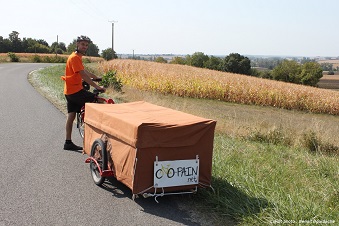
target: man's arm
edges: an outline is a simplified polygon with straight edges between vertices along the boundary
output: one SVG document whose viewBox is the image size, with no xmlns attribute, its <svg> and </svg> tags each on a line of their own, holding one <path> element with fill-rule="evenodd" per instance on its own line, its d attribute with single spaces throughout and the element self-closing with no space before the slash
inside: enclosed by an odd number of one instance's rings
<svg viewBox="0 0 339 226">
<path fill-rule="evenodd" d="M 79 72 L 81 77 L 82 77 L 82 79 L 90 85 L 99 90 L 106 90 L 102 87 L 101 87 L 94 82 L 93 82 L 91 78 L 98 78 L 97 76 L 93 75 L 93 74 L 86 71 L 87 70 L 83 70 Z M 93 76 L 95 77 L 92 77 Z"/>
<path fill-rule="evenodd" d="M 99 78 L 95 75 L 86 70 L 83 71 L 89 76 L 89 77 L 94 79 L 98 79 Z"/>
</svg>

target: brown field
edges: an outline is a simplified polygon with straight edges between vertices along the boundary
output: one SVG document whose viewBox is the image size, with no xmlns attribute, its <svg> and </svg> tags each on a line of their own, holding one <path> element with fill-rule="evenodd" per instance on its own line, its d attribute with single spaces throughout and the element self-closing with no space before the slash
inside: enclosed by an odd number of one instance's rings
<svg viewBox="0 0 339 226">
<path fill-rule="evenodd" d="M 196 98 L 211 99 L 240 104 L 264 106 L 269 106 L 291 110 L 298 110 L 315 113 L 322 113 L 335 115 L 339 115 L 339 92 L 332 90 L 323 89 L 275 81 L 242 75 L 222 72 L 182 65 L 174 65 L 151 62 L 132 60 L 119 60 L 100 63 L 101 71 L 105 72 L 109 70 L 117 70 L 117 74 L 124 84 L 140 90 L 156 92 L 164 94 L 170 94 L 182 97 L 189 97 Z"/>
<path fill-rule="evenodd" d="M 320 80 L 318 84 L 318 85 L 320 88 L 329 89 L 339 90 L 339 74 L 334 74 L 336 75 L 324 75 Z"/>
</svg>

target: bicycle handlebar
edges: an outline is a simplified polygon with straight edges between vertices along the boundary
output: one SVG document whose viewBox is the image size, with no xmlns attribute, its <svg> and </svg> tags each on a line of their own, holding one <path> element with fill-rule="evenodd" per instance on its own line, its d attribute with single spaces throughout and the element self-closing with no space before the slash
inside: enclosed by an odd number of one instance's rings
<svg viewBox="0 0 339 226">
<path fill-rule="evenodd" d="M 98 82 L 102 81 L 102 78 L 98 78 L 96 79 L 92 78 L 92 81 Z"/>
<path fill-rule="evenodd" d="M 89 90 L 90 89 L 90 85 L 85 81 L 83 80 L 82 84 L 85 90 Z M 98 82 L 102 81 L 102 78 L 96 78 L 98 79 L 91 78 L 92 81 Z"/>
<path fill-rule="evenodd" d="M 93 93 L 95 94 L 104 93 L 104 91 L 103 90 L 93 89 Z"/>
</svg>

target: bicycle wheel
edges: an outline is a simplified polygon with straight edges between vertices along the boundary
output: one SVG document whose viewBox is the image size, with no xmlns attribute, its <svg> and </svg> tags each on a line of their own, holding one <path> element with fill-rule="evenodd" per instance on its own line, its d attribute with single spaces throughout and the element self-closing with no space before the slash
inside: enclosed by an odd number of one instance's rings
<svg viewBox="0 0 339 226">
<path fill-rule="evenodd" d="M 81 111 L 80 113 L 76 113 L 77 123 L 77 127 L 79 131 L 80 135 L 82 138 L 83 140 L 84 138 L 84 121 L 82 116 L 83 114 Z"/>
<path fill-rule="evenodd" d="M 90 168 L 91 174 L 95 184 L 97 185 L 101 185 L 104 182 L 105 178 L 100 175 L 100 171 L 99 168 L 100 166 L 101 171 L 106 170 L 107 168 L 107 155 L 106 146 L 104 142 L 100 139 L 96 139 L 93 143 L 92 147 L 91 148 L 91 152 L 90 156 L 94 158 L 97 161 L 98 165 L 92 160 L 90 162 Z"/>
</svg>

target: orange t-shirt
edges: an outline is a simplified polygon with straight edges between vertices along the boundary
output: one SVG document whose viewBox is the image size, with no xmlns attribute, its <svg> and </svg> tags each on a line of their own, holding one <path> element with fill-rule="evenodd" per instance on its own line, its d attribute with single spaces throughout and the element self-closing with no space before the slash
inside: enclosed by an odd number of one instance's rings
<svg viewBox="0 0 339 226">
<path fill-rule="evenodd" d="M 81 76 L 79 72 L 85 69 L 84 68 L 82 61 L 82 55 L 77 53 L 73 52 L 68 58 L 66 65 L 65 74 L 65 76 L 61 76 L 61 79 L 65 81 L 64 88 L 64 94 L 67 95 L 73 94 L 83 89 Z"/>
</svg>

